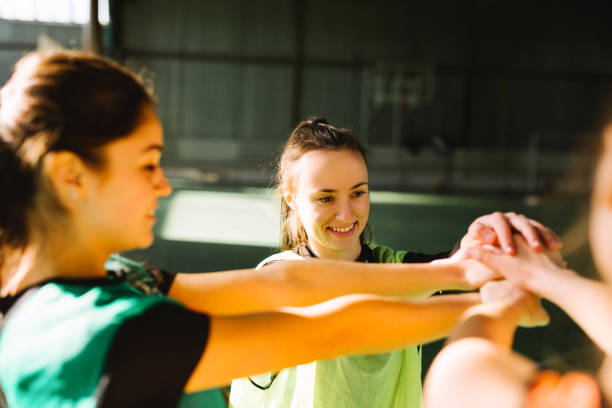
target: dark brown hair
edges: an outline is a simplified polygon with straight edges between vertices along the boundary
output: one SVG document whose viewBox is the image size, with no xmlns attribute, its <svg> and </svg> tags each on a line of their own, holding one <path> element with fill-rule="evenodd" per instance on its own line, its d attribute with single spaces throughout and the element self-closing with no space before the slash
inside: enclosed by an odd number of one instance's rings
<svg viewBox="0 0 612 408">
<path fill-rule="evenodd" d="M 13 75 L 0 91 L 0 188 L 3 194 L 0 200 L 0 271 L 9 251 L 23 249 L 28 243 L 29 215 L 34 209 L 36 196 L 44 187 L 40 172 L 43 158 L 48 152 L 67 151 L 75 153 L 88 165 L 98 169 L 104 167 L 104 158 L 100 148 L 131 133 L 141 122 L 145 106 L 153 106 L 152 94 L 134 74 L 114 62 L 95 56 L 81 53 L 64 52 L 60 53 L 32 53 L 20 59 L 17 63 Z"/>
<path fill-rule="evenodd" d="M 328 150 L 332 151 L 347 150 L 359 153 L 366 160 L 367 152 L 354 135 L 350 129 L 333 126 L 321 117 L 300 122 L 292 132 L 281 154 L 275 181 L 280 192 L 288 190 L 292 181 L 293 166 L 306 153 L 318 150 Z M 306 232 L 297 215 L 288 205 L 285 200 L 281 198 L 281 250 L 294 249 L 302 244 L 306 244 L 308 240 Z M 367 225 L 360 238 L 363 243 L 367 243 L 370 238 L 370 231 Z"/>
</svg>

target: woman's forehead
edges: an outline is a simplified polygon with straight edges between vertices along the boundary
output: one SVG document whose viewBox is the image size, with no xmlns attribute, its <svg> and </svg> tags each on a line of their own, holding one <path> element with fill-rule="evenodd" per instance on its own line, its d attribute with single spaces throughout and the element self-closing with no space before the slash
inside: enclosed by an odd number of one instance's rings
<svg viewBox="0 0 612 408">
<path fill-rule="evenodd" d="M 319 189 L 331 189 L 336 190 L 353 188 L 356 184 L 367 183 L 368 179 L 367 167 L 360 153 L 348 150 L 332 151 L 318 150 L 307 153 L 301 157 L 296 167 L 296 175 L 299 185 L 307 185 Z"/>
<path fill-rule="evenodd" d="M 298 165 L 302 167 L 302 169 L 323 167 L 321 168 L 337 167 L 342 165 L 363 167 L 367 171 L 366 164 L 360 152 L 345 149 L 343 150 L 316 150 L 305 153 L 298 161 Z"/>
</svg>

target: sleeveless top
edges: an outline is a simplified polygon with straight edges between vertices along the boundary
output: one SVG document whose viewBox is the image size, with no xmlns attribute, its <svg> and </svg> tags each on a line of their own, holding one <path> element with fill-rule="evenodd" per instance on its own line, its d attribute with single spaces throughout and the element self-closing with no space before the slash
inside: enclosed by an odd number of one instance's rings
<svg viewBox="0 0 612 408">
<path fill-rule="evenodd" d="M 421 354 L 419 348 L 414 346 L 386 353 L 366 355 L 344 356 L 329 360 L 322 360 L 283 370 L 276 374 L 269 373 L 232 381 L 230 397 L 230 405 L 235 408 L 367 408 L 422 407 L 421 368 Z M 379 263 L 404 263 L 407 252 L 403 251 L 394 251 L 388 247 L 378 246 L 372 249 L 364 244 L 359 261 Z M 307 247 L 298 249 L 300 254 L 293 251 L 286 251 L 267 258 L 258 265 L 259 268 L 270 262 L 283 260 L 302 259 L 313 255 Z"/>
</svg>

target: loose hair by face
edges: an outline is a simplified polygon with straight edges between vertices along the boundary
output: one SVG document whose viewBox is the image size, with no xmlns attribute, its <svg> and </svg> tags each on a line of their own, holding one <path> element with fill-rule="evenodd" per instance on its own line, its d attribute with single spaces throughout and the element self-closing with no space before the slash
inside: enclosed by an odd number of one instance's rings
<svg viewBox="0 0 612 408">
<path fill-rule="evenodd" d="M 112 61 L 91 55 L 80 53 L 63 52 L 59 53 L 32 53 L 18 61 L 13 75 L 0 91 L 0 187 L 5 198 L 0 201 L 0 271 L 9 254 L 26 248 L 29 238 L 30 217 L 36 212 L 36 202 L 41 195 L 47 196 L 45 203 L 54 203 L 57 210 L 61 209 L 41 174 L 42 162 L 46 154 L 52 152 L 69 151 L 81 158 L 86 165 L 96 169 L 104 168 L 104 158 L 100 148 L 111 142 L 126 136 L 136 128 L 142 119 L 145 108 L 153 103 L 152 94 L 135 75 Z"/>
<path fill-rule="evenodd" d="M 284 148 L 280 159 L 276 176 L 276 184 L 281 192 L 291 191 L 294 187 L 294 168 L 298 160 L 305 154 L 312 151 L 321 150 L 335 151 L 346 150 L 359 153 L 365 161 L 366 149 L 362 146 L 349 129 L 332 126 L 323 117 L 300 122 L 292 132 Z M 293 249 L 308 242 L 308 237 L 296 211 L 291 208 L 283 197 L 281 201 L 281 250 Z M 370 231 L 367 225 L 360 238 L 362 243 L 368 243 L 370 239 Z"/>
</svg>

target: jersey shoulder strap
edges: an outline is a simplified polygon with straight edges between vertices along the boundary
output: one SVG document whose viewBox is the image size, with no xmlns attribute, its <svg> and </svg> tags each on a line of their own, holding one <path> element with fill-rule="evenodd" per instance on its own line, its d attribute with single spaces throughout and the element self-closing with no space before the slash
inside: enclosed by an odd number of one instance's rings
<svg viewBox="0 0 612 408">
<path fill-rule="evenodd" d="M 259 269 L 264 266 L 273 262 L 288 260 L 303 260 L 304 258 L 299 255 L 295 252 L 291 250 L 287 250 L 270 256 L 261 261 L 257 266 L 256 269 Z"/>
</svg>

